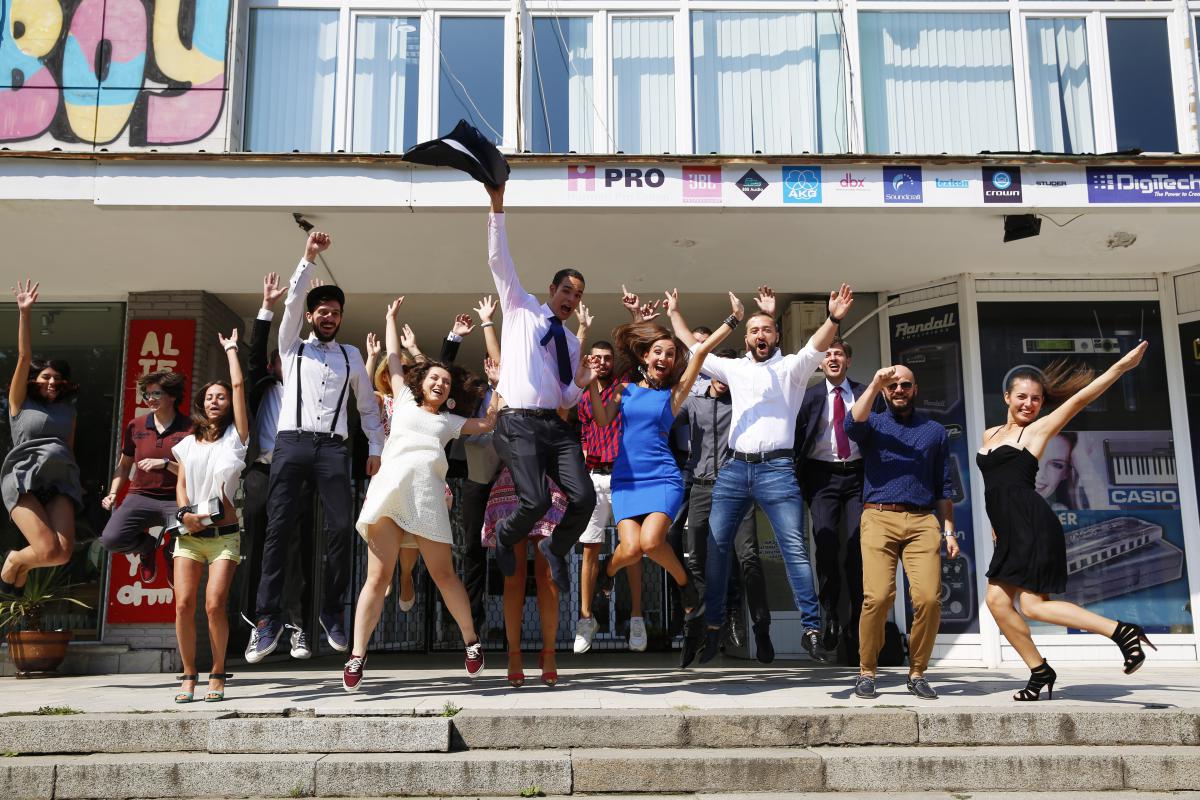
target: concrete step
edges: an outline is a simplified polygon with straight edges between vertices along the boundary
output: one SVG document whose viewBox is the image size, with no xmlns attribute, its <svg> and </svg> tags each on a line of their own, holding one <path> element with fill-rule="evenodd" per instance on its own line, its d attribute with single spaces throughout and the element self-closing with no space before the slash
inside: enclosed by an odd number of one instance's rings
<svg viewBox="0 0 1200 800">
<path fill-rule="evenodd" d="M 1157 709 L 1101 710 L 1046 703 L 1037 709 L 784 709 L 764 711 L 685 710 L 465 710 L 452 717 L 340 712 L 223 713 L 189 708 L 173 713 L 0 716 L 0 748 L 21 754 L 179 752 L 239 753 L 442 752 L 453 750 L 574 749 L 634 746 L 645 748 L 687 748 L 804 747 L 862 745 L 983 746 L 1022 745 L 1139 745 L 1200 746 L 1200 712 Z"/>
<path fill-rule="evenodd" d="M 374 797 L 393 795 L 511 796 L 538 791 L 548 794 L 611 793 L 865 792 L 876 795 L 925 791 L 953 792 L 1002 791 L 1031 793 L 1046 790 L 1086 792 L 1200 791 L 1200 748 L 1193 746 L 1076 746 L 910 747 L 872 746 L 797 748 L 710 748 L 491 750 L 443 753 L 233 754 L 171 753 L 23 756 L 0 759 L 0 798 L 126 798 L 347 796 Z"/>
</svg>

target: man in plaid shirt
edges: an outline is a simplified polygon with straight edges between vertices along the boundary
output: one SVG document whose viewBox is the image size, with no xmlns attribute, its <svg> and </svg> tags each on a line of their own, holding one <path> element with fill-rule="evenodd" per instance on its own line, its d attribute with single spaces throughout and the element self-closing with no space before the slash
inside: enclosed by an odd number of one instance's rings
<svg viewBox="0 0 1200 800">
<path fill-rule="evenodd" d="M 578 404 L 578 416 L 581 428 L 581 438 L 586 464 L 596 492 L 597 503 L 579 543 L 584 546 L 580 580 L 581 594 L 581 616 L 577 624 L 574 653 L 585 653 L 590 649 L 596 628 L 592 612 L 592 603 L 600 568 L 600 554 L 611 519 L 611 495 L 610 482 L 613 463 L 617 455 L 620 426 L 619 419 L 601 427 L 595 422 L 590 396 L 585 393 Z M 631 610 L 629 644 L 631 651 L 641 652 L 646 649 L 648 641 L 642 610 L 642 565 L 640 561 L 628 568 L 628 579 L 631 591 Z M 608 341 L 598 341 L 591 347 L 590 354 L 599 357 L 598 377 L 603 401 L 608 404 L 616 385 L 613 374 L 614 362 L 614 347 Z"/>
</svg>

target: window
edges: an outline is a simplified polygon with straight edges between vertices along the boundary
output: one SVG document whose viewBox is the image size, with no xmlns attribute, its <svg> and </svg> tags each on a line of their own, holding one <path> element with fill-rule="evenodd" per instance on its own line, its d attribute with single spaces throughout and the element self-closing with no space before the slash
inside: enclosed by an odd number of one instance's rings
<svg viewBox="0 0 1200 800">
<path fill-rule="evenodd" d="M 416 143 L 417 102 L 418 98 L 420 33 L 418 18 L 361 16 L 356 25 L 353 97 L 352 149 L 361 152 L 401 152 Z"/>
<path fill-rule="evenodd" d="M 670 152 L 676 149 L 675 126 L 675 69 L 673 43 L 673 24 L 670 18 L 644 17 L 613 17 L 610 46 L 612 65 L 612 111 L 617 150 L 627 153 L 657 153 Z"/>
<path fill-rule="evenodd" d="M 1007 13 L 863 13 L 859 14 L 866 151 L 873 153 L 933 154 L 938 153 L 973 154 L 983 150 L 1015 150 L 1018 146 L 1010 31 Z"/>
<path fill-rule="evenodd" d="M 251 9 L 250 15 L 248 79 L 245 122 L 245 150 L 265 152 L 287 152 L 291 151 L 328 152 L 333 150 L 335 85 L 337 55 L 338 11 L 275 9 Z"/>
<path fill-rule="evenodd" d="M 593 90 L 593 64 L 592 19 L 576 17 L 542 17 L 534 19 L 533 58 L 533 94 L 531 98 L 532 145 L 535 152 L 593 152 L 593 125 L 596 108 Z"/>
<path fill-rule="evenodd" d="M 1053 18 L 1027 20 L 1029 51 L 1029 76 L 1034 128 L 1034 148 L 1044 152 L 1067 153 L 1095 153 L 1095 145 L 1085 19 L 1081 18 Z"/>
<path fill-rule="evenodd" d="M 1106 19 L 1114 122 L 1118 150 L 1138 149 L 1153 152 L 1176 152 L 1178 148 L 1167 24 L 1166 18 L 1111 18 Z"/>
<path fill-rule="evenodd" d="M 443 17 L 440 26 L 440 55 L 438 93 L 438 134 L 449 133 L 461 119 L 465 119 L 496 144 L 502 144 L 504 125 L 504 19 L 497 17 Z"/>
<path fill-rule="evenodd" d="M 692 16 L 693 97 L 695 150 L 700 153 L 756 153 L 844 152 L 849 148 L 846 133 L 846 96 L 842 57 L 842 39 L 835 13 L 749 13 L 695 12 Z"/>
</svg>

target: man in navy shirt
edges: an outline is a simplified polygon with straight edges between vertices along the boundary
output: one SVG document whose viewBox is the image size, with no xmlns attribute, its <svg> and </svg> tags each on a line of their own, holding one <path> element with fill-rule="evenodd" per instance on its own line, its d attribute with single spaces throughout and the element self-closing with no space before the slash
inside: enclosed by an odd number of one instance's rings
<svg viewBox="0 0 1200 800">
<path fill-rule="evenodd" d="M 894 602 L 897 561 L 902 562 L 909 584 L 913 616 L 909 639 L 909 692 L 922 699 L 938 698 L 924 677 L 940 622 L 941 540 L 945 538 L 948 555 L 953 559 L 959 550 L 955 536 L 947 435 L 942 425 L 915 411 L 914 404 L 918 389 L 913 373 L 904 365 L 881 368 L 845 418 L 845 431 L 862 451 L 864 464 L 864 511 L 860 522 L 864 597 L 860 621 L 860 671 L 854 693 L 861 698 L 876 698 L 875 674 L 888 610 Z M 881 389 L 888 409 L 872 414 L 872 406 Z"/>
</svg>

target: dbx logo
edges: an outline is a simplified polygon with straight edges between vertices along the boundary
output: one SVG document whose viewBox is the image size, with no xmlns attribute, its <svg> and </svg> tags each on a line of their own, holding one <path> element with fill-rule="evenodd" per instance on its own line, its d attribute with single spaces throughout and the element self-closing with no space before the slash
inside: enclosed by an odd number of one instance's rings
<svg viewBox="0 0 1200 800">
<path fill-rule="evenodd" d="M 608 188 L 614 185 L 622 185 L 627 188 L 642 188 L 643 186 L 651 188 L 660 188 L 665 182 L 665 174 L 661 169 L 655 168 L 643 170 L 639 168 L 604 168 L 604 186 Z"/>
</svg>

